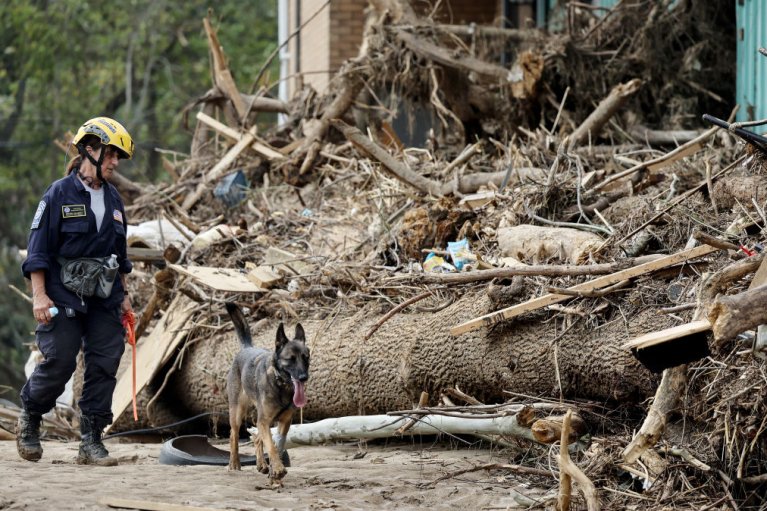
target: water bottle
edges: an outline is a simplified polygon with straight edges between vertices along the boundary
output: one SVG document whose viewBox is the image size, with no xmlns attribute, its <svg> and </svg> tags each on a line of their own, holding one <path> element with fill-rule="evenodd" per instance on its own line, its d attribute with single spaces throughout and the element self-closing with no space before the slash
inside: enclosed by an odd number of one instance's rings
<svg viewBox="0 0 767 511">
<path fill-rule="evenodd" d="M 96 287 L 96 296 L 103 298 L 107 298 L 110 296 L 113 285 L 118 273 L 119 266 L 116 254 L 111 254 L 107 261 L 105 262 Z"/>
<path fill-rule="evenodd" d="M 56 316 L 57 315 L 59 311 L 57 307 L 55 306 L 49 308 L 49 313 L 50 313 L 52 318 Z"/>
</svg>

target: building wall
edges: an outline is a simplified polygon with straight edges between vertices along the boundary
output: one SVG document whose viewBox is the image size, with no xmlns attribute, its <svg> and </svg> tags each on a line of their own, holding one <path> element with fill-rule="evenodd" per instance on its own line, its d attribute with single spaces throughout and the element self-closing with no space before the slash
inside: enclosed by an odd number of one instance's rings
<svg viewBox="0 0 767 511">
<path fill-rule="evenodd" d="M 762 55 L 757 51 L 761 47 L 767 47 L 767 3 L 763 0 L 741 0 L 736 3 L 737 50 L 736 102 L 741 105 L 737 115 L 737 121 L 760 120 L 767 118 L 767 57 Z M 766 132 L 763 126 L 754 130 L 759 133 Z"/>
<path fill-rule="evenodd" d="M 330 53 L 329 60 L 331 68 L 335 71 L 339 69 L 343 62 L 358 55 L 363 38 L 364 23 L 366 14 L 365 10 L 368 4 L 367 0 L 333 0 L 330 23 Z"/>
<path fill-rule="evenodd" d="M 325 0 L 289 0 L 289 33 L 293 32 L 321 8 L 321 12 L 303 27 L 299 35 L 291 40 L 288 46 L 289 71 L 292 76 L 288 81 L 288 99 L 301 87 L 302 83 L 309 84 L 319 92 L 324 92 L 333 76 L 346 60 L 357 56 L 362 42 L 368 0 L 331 0 L 327 6 Z M 434 14 L 435 21 L 452 24 L 475 23 L 483 25 L 501 24 L 501 0 L 443 0 Z M 414 8 L 420 15 L 430 14 L 434 1 L 413 0 Z"/>
<path fill-rule="evenodd" d="M 291 52 L 293 73 L 301 76 L 292 80 L 289 96 L 301 86 L 299 79 L 320 91 L 326 88 L 331 71 L 330 60 L 330 32 L 331 8 L 336 0 L 327 5 L 325 0 L 291 0 L 292 21 L 291 33 L 304 23 L 306 24 L 292 42 L 294 47 Z M 312 16 L 313 20 L 307 22 Z"/>
</svg>

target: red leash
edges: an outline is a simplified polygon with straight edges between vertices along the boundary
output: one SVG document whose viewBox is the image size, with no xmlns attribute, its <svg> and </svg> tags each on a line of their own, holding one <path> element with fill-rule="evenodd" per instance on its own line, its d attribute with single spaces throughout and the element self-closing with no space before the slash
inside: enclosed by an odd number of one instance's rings
<svg viewBox="0 0 767 511">
<path fill-rule="evenodd" d="M 132 347 L 132 397 L 134 421 L 138 421 L 136 394 L 136 350 L 135 327 L 136 320 L 133 312 L 125 312 L 122 316 L 122 322 L 127 334 L 127 341 Z"/>
</svg>

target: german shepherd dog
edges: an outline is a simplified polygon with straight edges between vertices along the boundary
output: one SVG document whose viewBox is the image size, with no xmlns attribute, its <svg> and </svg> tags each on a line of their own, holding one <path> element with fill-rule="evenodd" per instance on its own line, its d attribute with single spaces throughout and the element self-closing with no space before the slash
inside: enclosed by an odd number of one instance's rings
<svg viewBox="0 0 767 511">
<path fill-rule="evenodd" d="M 229 407 L 230 437 L 230 451 L 229 470 L 241 470 L 238 448 L 240 426 L 251 403 L 256 406 L 258 431 L 255 441 L 257 471 L 268 475 L 271 482 L 280 484 L 287 472 L 281 458 L 294 412 L 306 404 L 305 384 L 309 377 L 310 352 L 306 345 L 304 329 L 299 323 L 296 327 L 294 337 L 291 341 L 286 337 L 282 323 L 278 326 L 274 351 L 253 347 L 250 329 L 241 310 L 235 304 L 227 303 L 226 308 L 232 320 L 242 348 L 235 357 L 227 378 L 227 390 Z M 278 446 L 273 441 L 270 428 L 276 420 L 278 424 Z M 264 457 L 264 445 L 268 452 L 268 464 Z"/>
</svg>

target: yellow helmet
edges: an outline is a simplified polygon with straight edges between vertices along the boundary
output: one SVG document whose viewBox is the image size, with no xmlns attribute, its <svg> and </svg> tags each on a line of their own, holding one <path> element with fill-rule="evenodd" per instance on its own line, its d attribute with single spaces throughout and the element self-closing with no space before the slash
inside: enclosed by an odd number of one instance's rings
<svg viewBox="0 0 767 511">
<path fill-rule="evenodd" d="M 79 128 L 72 141 L 75 146 L 87 135 L 94 135 L 100 138 L 101 142 L 105 145 L 111 145 L 120 151 L 125 159 L 130 159 L 134 151 L 134 144 L 132 138 L 125 128 L 119 122 L 107 117 L 97 117 L 87 121 Z"/>
</svg>

